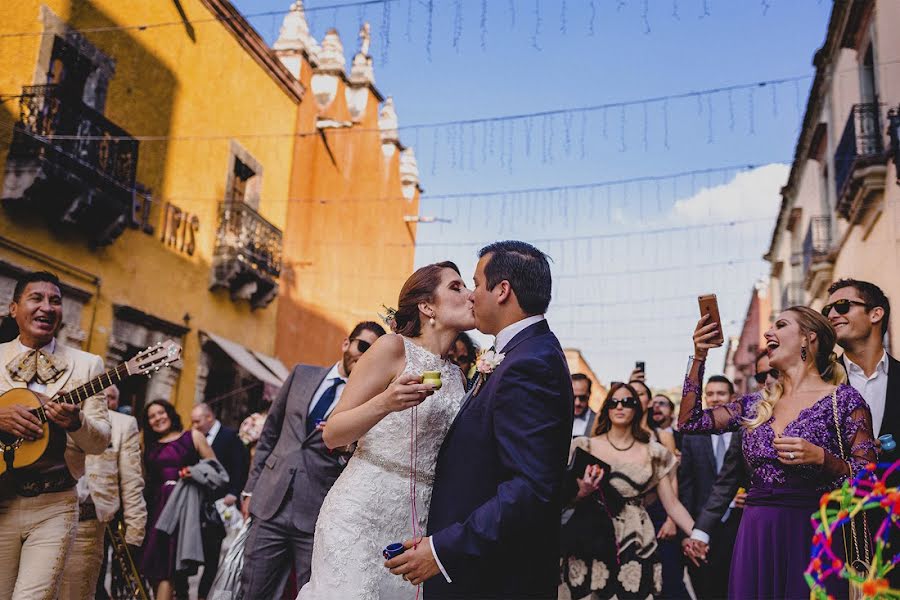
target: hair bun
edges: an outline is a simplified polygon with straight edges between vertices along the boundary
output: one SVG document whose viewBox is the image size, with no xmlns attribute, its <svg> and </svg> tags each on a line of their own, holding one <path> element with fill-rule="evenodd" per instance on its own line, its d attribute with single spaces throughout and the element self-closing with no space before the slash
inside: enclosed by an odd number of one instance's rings
<svg viewBox="0 0 900 600">
<path fill-rule="evenodd" d="M 828 358 L 829 362 L 832 363 L 837 363 L 839 359 L 837 354 L 835 352 L 831 352 Z"/>
</svg>

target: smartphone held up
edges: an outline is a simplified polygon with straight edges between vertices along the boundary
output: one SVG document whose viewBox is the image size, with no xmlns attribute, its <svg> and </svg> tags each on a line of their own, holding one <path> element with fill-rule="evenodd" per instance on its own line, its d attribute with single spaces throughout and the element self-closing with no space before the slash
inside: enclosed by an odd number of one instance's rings
<svg viewBox="0 0 900 600">
<path fill-rule="evenodd" d="M 699 297 L 698 302 L 701 316 L 708 316 L 706 324 L 715 323 L 716 327 L 717 335 L 709 341 L 711 343 L 720 345 L 724 343 L 724 335 L 716 294 L 708 294 Z"/>
</svg>

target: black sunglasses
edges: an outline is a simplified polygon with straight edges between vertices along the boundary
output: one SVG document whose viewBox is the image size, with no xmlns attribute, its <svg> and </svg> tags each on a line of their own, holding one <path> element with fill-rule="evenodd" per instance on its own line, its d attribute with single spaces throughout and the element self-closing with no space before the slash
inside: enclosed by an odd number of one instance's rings
<svg viewBox="0 0 900 600">
<path fill-rule="evenodd" d="M 370 348 L 372 344 L 371 343 L 359 338 L 355 338 L 354 340 L 351 340 L 351 343 L 356 340 L 359 353 L 362 354 L 366 352 Z"/>
<path fill-rule="evenodd" d="M 754 375 L 756 382 L 761 385 L 764 384 L 768 376 L 771 375 L 772 378 L 777 380 L 780 374 L 778 370 L 773 368 L 766 371 L 759 372 Z"/>
<path fill-rule="evenodd" d="M 636 409 L 639 405 L 639 400 L 633 397 L 625 397 L 627 398 L 614 399 L 610 399 L 607 403 L 607 409 L 610 410 L 616 408 L 621 405 L 623 408 L 627 408 Z"/>
<path fill-rule="evenodd" d="M 851 307 L 854 305 L 862 306 L 866 308 L 872 308 L 868 303 L 846 299 L 840 299 L 832 303 L 827 304 L 823 307 L 821 312 L 823 316 L 828 317 L 833 308 L 839 315 L 845 315 L 849 312 Z"/>
<path fill-rule="evenodd" d="M 576 400 L 587 403 L 590 399 L 590 395 L 586 394 L 581 394 L 583 395 L 575 395 L 574 398 Z"/>
</svg>

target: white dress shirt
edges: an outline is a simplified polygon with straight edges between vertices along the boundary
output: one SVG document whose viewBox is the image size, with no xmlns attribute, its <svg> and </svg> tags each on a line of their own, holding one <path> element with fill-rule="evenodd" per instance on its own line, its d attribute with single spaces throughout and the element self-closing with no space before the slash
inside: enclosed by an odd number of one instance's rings
<svg viewBox="0 0 900 600">
<path fill-rule="evenodd" d="M 581 416 L 574 416 L 573 421 L 572 436 L 574 437 L 586 435 L 590 424 L 588 418 L 589 410 L 585 409 Z"/>
<path fill-rule="evenodd" d="M 211 447 L 213 443 L 222 426 L 221 422 L 217 418 L 213 425 L 210 429 L 206 436 L 207 442 Z"/>
<path fill-rule="evenodd" d="M 341 375 L 338 368 L 338 363 L 336 363 L 327 374 L 317 389 L 309 406 L 308 414 L 311 414 L 326 390 L 332 386 L 335 379 L 339 378 L 346 381 L 347 378 Z M 334 401 L 324 414 L 324 418 L 327 418 L 334 409 L 342 394 L 345 384 L 340 384 L 336 390 Z"/>
<path fill-rule="evenodd" d="M 541 321 L 545 320 L 544 315 L 534 315 L 521 320 L 509 325 L 500 331 L 496 336 L 494 345 L 494 349 L 497 353 L 501 353 L 511 340 L 519 333 L 530 326 Z M 435 560 L 442 574 L 448 583 L 453 583 L 447 572 L 444 568 L 434 548 L 432 538 L 429 536 L 429 544 Z"/>
<path fill-rule="evenodd" d="M 38 382 L 36 377 L 31 380 L 33 381 L 27 383 L 27 389 L 37 393 L 45 393 L 48 385 Z M 50 343 L 39 349 L 48 354 L 54 354 L 56 347 L 56 341 L 54 337 Z M 20 348 L 21 352 L 30 352 L 34 349 L 23 344 L 18 337 L 16 340 Z"/>
<path fill-rule="evenodd" d="M 889 364 L 887 355 L 885 351 L 871 376 L 867 377 L 862 368 L 856 364 L 845 354 L 844 359 L 848 376 L 849 384 L 861 394 L 867 403 L 871 411 L 873 431 L 877 435 L 880 430 L 885 413 L 887 393 Z"/>
</svg>

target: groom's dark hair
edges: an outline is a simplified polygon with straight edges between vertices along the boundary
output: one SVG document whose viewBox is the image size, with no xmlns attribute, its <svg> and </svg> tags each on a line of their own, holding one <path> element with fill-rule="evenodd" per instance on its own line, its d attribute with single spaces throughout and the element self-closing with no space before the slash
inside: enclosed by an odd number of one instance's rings
<svg viewBox="0 0 900 600">
<path fill-rule="evenodd" d="M 547 255 L 528 243 L 520 241 L 501 241 L 486 246 L 479 251 L 479 259 L 490 254 L 490 259 L 485 267 L 486 289 L 491 290 L 503 280 L 508 281 L 515 294 L 521 309 L 529 315 L 545 314 L 550 302 L 552 287 L 550 268 Z"/>
</svg>

